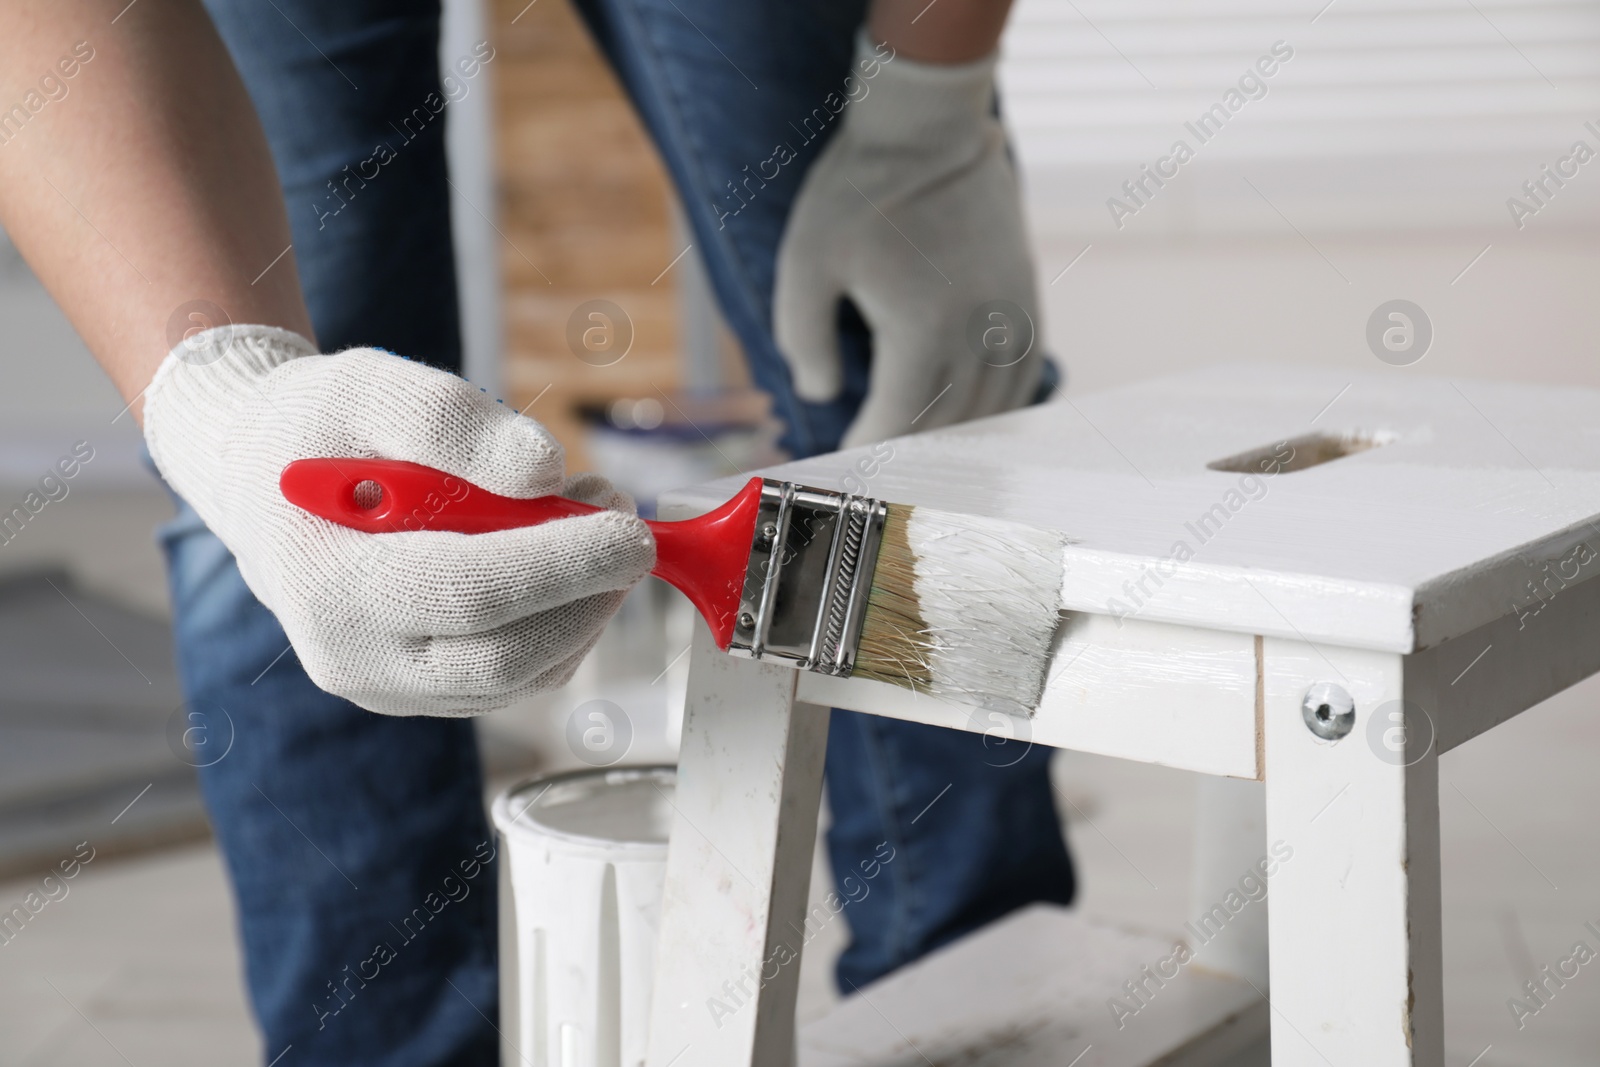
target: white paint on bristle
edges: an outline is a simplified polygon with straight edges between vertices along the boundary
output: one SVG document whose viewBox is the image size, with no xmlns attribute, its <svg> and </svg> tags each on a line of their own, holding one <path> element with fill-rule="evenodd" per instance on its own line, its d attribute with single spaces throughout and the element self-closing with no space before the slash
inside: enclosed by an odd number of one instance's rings
<svg viewBox="0 0 1600 1067">
<path fill-rule="evenodd" d="M 1053 637 L 1059 624 L 1066 538 L 1054 532 L 999 520 L 913 508 L 906 530 L 914 562 L 914 588 L 924 622 L 933 692 L 1016 716 L 1030 716 L 1040 701 Z"/>
</svg>

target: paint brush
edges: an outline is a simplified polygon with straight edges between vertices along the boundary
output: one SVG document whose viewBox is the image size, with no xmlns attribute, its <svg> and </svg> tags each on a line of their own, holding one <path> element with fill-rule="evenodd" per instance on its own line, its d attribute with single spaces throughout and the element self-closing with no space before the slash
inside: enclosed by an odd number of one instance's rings
<svg viewBox="0 0 1600 1067">
<path fill-rule="evenodd" d="M 1038 705 L 1059 613 L 1065 538 L 1020 524 L 948 513 L 754 477 L 734 498 L 704 516 L 677 522 L 647 522 L 658 544 L 655 574 L 685 593 L 706 620 L 719 649 L 751 658 L 780 661 L 820 673 L 868 678 L 1011 715 L 1028 715 Z M 508 499 L 434 468 L 397 460 L 318 458 L 291 462 L 279 481 L 286 500 L 328 521 L 373 534 L 428 530 L 472 534 L 519 527 L 597 511 L 597 507 L 555 496 Z"/>
</svg>

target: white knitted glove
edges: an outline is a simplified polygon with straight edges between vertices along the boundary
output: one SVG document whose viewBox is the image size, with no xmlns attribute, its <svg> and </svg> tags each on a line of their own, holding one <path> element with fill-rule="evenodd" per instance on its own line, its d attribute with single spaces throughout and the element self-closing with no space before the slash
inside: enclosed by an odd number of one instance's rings
<svg viewBox="0 0 1600 1067">
<path fill-rule="evenodd" d="M 370 710 L 393 714 L 463 715 L 487 711 L 567 682 L 629 589 L 655 565 L 654 541 L 626 498 L 594 475 L 564 481 L 564 450 L 542 426 L 513 412 L 457 376 L 371 348 L 321 355 L 299 334 L 258 325 L 215 328 L 188 339 L 168 354 L 145 394 L 145 434 L 151 454 L 165 478 L 231 550 L 250 589 L 277 616 L 308 674 L 320 687 Z M 430 531 L 364 534 L 312 516 L 283 499 L 278 478 L 290 460 L 315 457 L 389 458 L 428 464 L 507 497 L 564 493 L 613 510 L 520 529 L 472 535 Z"/>
<path fill-rule="evenodd" d="M 842 388 L 836 326 L 837 301 L 849 297 L 872 329 L 874 354 L 868 397 L 843 442 L 849 446 L 920 430 L 1014 408 L 1029 402 L 1041 378 L 1042 356 L 1028 351 L 1037 322 L 1034 272 L 1003 128 L 993 113 L 995 55 L 968 64 L 944 65 L 893 57 L 865 84 L 869 92 L 845 107 L 840 129 L 809 170 L 787 224 L 775 269 L 775 333 L 802 399 L 832 400 Z M 878 55 L 863 32 L 857 39 L 858 70 L 866 71 Z"/>
</svg>

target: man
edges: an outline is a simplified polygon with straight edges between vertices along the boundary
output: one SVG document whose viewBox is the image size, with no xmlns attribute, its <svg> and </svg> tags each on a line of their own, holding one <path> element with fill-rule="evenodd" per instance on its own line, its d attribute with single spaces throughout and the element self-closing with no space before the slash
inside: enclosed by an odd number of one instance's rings
<svg viewBox="0 0 1600 1067">
<path fill-rule="evenodd" d="M 54 0 L 6 0 L 0 47 L 0 104 L 20 100 L 24 115 L 0 132 L 0 220 L 140 417 L 153 460 L 181 502 L 165 531 L 181 671 L 190 708 L 232 722 L 234 749 L 200 776 L 237 899 L 250 991 L 270 1060 L 292 1045 L 294 1064 L 489 1065 L 497 1058 L 492 872 L 410 938 L 394 927 L 477 858 L 487 838 L 471 724 L 464 717 L 565 682 L 655 550 L 625 499 L 593 475 L 570 478 L 549 434 L 452 376 L 460 357 L 441 121 L 410 137 L 329 216 L 327 195 L 439 87 L 437 0 Z M 801 455 L 1020 406 L 1045 387 L 1041 358 L 986 360 L 967 343 L 968 322 L 993 300 L 1034 308 L 1033 274 L 991 84 L 1006 0 L 803 0 L 782 4 L 695 0 L 577 0 L 644 119 L 676 181 L 723 309 Z M 838 969 L 846 992 L 1022 904 L 1070 898 L 1073 883 L 1040 752 L 997 760 L 976 736 L 836 711 L 829 741 L 830 853 L 842 872 L 889 843 L 896 854 L 876 892 L 850 912 L 853 940 Z M 274 491 L 283 463 L 305 455 L 379 455 L 428 463 L 510 496 L 564 491 L 608 506 L 600 515 L 465 539 L 421 531 L 372 541 L 297 512 Z M 196 309 L 225 325 L 180 341 Z M 395 946 L 378 971 L 362 968 L 380 941 Z"/>
</svg>

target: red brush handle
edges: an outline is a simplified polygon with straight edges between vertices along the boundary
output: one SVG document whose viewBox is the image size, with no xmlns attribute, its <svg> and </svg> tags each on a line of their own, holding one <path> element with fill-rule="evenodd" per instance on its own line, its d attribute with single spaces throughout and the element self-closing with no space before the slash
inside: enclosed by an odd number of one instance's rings
<svg viewBox="0 0 1600 1067">
<path fill-rule="evenodd" d="M 472 534 L 517 528 L 600 511 L 599 507 L 557 496 L 511 498 L 494 494 L 465 480 L 423 465 L 397 460 L 316 458 L 291 461 L 280 476 L 280 488 L 286 500 L 321 518 L 370 534 L 428 530 Z M 720 648 L 727 649 L 734 628 L 761 495 L 761 478 L 753 478 L 738 495 L 710 513 L 678 522 L 647 521 L 657 544 L 657 563 L 652 573 L 680 589 L 706 619 Z"/>
</svg>

